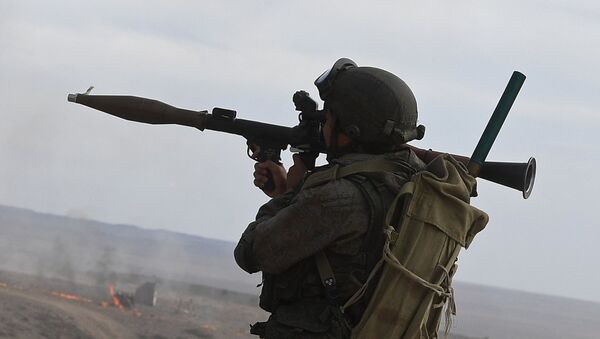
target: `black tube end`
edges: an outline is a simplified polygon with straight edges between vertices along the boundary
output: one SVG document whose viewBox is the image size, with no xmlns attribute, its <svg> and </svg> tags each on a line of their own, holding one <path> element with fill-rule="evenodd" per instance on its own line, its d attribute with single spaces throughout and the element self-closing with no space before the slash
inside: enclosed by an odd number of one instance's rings
<svg viewBox="0 0 600 339">
<path fill-rule="evenodd" d="M 536 173 L 536 159 L 532 156 L 527 163 L 525 175 L 524 174 L 523 190 L 522 188 L 523 198 L 525 199 L 529 198 L 533 189 Z"/>
</svg>

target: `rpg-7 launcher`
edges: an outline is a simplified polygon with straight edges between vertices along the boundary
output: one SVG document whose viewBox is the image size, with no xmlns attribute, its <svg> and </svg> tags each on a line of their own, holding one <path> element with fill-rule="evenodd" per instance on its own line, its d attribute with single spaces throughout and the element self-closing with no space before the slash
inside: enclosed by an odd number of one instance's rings
<svg viewBox="0 0 600 339">
<path fill-rule="evenodd" d="M 299 91 L 294 94 L 293 99 L 298 114 L 299 124 L 294 127 L 287 127 L 249 120 L 237 119 L 235 110 L 214 107 L 211 114 L 206 111 L 195 111 L 177 108 L 156 100 L 132 96 L 69 94 L 68 101 L 78 103 L 127 120 L 152 124 L 172 124 L 183 125 L 197 128 L 202 131 L 208 129 L 243 136 L 247 141 L 248 148 L 247 153 L 253 159 L 259 162 L 270 160 L 280 164 L 281 151 L 287 149 L 288 145 L 301 153 L 303 160 L 309 169 L 314 168 L 315 160 L 319 153 L 325 153 L 325 147 L 321 137 L 321 126 L 324 120 L 324 115 L 322 111 L 317 110 L 317 103 L 304 91 Z M 265 188 L 268 192 L 274 187 L 270 179 Z"/>
<path fill-rule="evenodd" d="M 298 113 L 299 124 L 293 128 L 237 118 L 236 111 L 222 108 L 213 108 L 212 113 L 177 108 L 156 100 L 132 96 L 69 94 L 68 101 L 78 103 L 127 120 L 152 124 L 178 124 L 197 128 L 202 131 L 208 129 L 243 136 L 247 141 L 249 157 L 259 162 L 270 160 L 280 164 L 281 152 L 289 146 L 300 153 L 308 169 L 312 169 L 319 153 L 327 153 L 321 134 L 321 128 L 324 121 L 323 111 L 317 110 L 317 103 L 304 91 L 297 91 L 292 98 Z M 457 159 L 467 165 L 472 175 L 522 191 L 525 199 L 531 193 L 535 176 L 535 159 L 531 158 L 528 163 L 512 163 L 484 162 L 498 132 L 525 78 L 522 74 L 515 72 L 508 85 L 472 157 L 453 155 Z M 410 146 L 426 163 L 440 152 L 427 151 Z M 268 191 L 273 189 L 273 183 L 270 179 L 264 189 Z"/>
</svg>

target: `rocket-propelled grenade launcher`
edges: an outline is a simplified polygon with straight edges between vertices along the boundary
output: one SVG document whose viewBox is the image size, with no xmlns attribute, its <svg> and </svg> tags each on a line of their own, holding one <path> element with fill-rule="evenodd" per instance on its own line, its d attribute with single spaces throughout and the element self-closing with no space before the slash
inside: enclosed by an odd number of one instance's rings
<svg viewBox="0 0 600 339">
<path fill-rule="evenodd" d="M 486 162 L 485 160 L 508 114 L 525 80 L 525 75 L 517 71 L 514 71 L 474 151 L 471 158 L 452 154 L 454 158 L 464 164 L 472 176 L 484 179 L 521 191 L 524 199 L 527 199 L 531 194 L 534 184 L 536 172 L 536 160 L 532 157 L 525 163 L 499 162 Z M 430 150 L 424 150 L 411 147 L 422 160 L 428 162 L 442 153 Z"/>
<path fill-rule="evenodd" d="M 132 96 L 100 95 L 69 94 L 68 101 L 81 104 L 127 120 L 151 124 L 174 124 L 194 127 L 202 131 L 206 129 L 244 136 L 249 142 L 253 142 L 261 146 L 274 147 L 279 150 L 284 150 L 290 144 L 297 148 L 316 147 L 314 140 L 310 140 L 308 135 L 297 129 L 249 120 L 236 119 L 236 111 L 220 108 L 214 108 L 211 114 L 206 111 L 194 111 L 175 107 L 156 100 Z M 257 160 L 263 161 L 267 160 L 280 161 L 279 157 L 269 157 Z M 260 143 L 260 139 L 268 139 L 268 143 Z"/>
<path fill-rule="evenodd" d="M 177 108 L 156 100 L 133 96 L 73 94 L 68 94 L 68 101 L 81 104 L 127 120 L 152 124 L 174 124 L 194 127 L 202 131 L 208 129 L 242 136 L 247 140 L 248 154 L 252 159 L 261 162 L 269 160 L 280 163 L 282 151 L 289 146 L 299 152 L 304 162 L 309 170 L 314 168 L 315 160 L 320 153 L 327 153 L 321 134 L 321 128 L 324 121 L 324 112 L 317 109 L 317 103 L 304 91 L 297 91 L 292 98 L 298 114 L 299 124 L 293 128 L 237 118 L 236 111 L 214 107 L 212 113 Z M 468 167 L 471 175 L 522 191 L 524 198 L 528 197 L 532 189 L 535 176 L 535 159 L 531 158 L 528 163 L 505 163 L 484 161 L 525 78 L 522 74 L 515 72 L 508 85 L 472 157 L 451 154 Z M 426 163 L 441 153 L 410 146 Z M 269 180 L 263 189 L 270 191 L 274 189 L 272 178 L 270 175 Z"/>
<path fill-rule="evenodd" d="M 206 129 L 239 135 L 247 139 L 248 155 L 253 159 L 260 162 L 270 160 L 280 164 L 281 158 L 281 151 L 286 149 L 288 145 L 300 152 L 306 164 L 309 169 L 314 167 L 315 160 L 319 153 L 324 153 L 325 149 L 321 136 L 321 125 L 324 119 L 324 115 L 322 111 L 317 110 L 317 103 L 304 91 L 299 91 L 294 94 L 293 100 L 296 106 L 296 110 L 300 111 L 298 125 L 294 127 L 287 127 L 255 121 L 236 118 L 236 111 L 214 107 L 211 114 L 206 111 L 196 111 L 178 108 L 156 100 L 133 96 L 73 94 L 68 94 L 68 101 L 78 103 L 124 119 L 142 123 L 157 124 L 174 124 L 194 127 L 202 131 Z M 270 191 L 273 187 L 270 179 L 264 190 Z"/>
<path fill-rule="evenodd" d="M 484 173 L 489 177 L 499 179 L 494 181 L 502 184 L 522 191 L 523 198 L 527 199 L 532 191 L 535 178 L 536 166 L 535 158 L 531 157 L 527 163 L 485 163 L 486 158 L 508 114 L 527 76 L 517 71 L 514 71 L 473 153 L 469 160 L 467 166 L 469 173 L 476 177 L 483 177 Z"/>
</svg>

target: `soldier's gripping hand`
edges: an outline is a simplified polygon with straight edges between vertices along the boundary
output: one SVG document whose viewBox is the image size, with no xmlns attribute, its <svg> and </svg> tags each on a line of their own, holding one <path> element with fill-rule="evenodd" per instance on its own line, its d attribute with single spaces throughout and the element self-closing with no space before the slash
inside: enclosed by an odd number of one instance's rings
<svg viewBox="0 0 600 339">
<path fill-rule="evenodd" d="M 302 180 L 306 172 L 306 167 L 300 156 L 294 153 L 293 158 L 294 164 L 292 165 L 287 173 L 284 167 L 271 161 L 267 161 L 255 164 L 254 179 L 254 185 L 259 188 L 270 197 L 276 197 L 284 193 L 288 190 L 295 188 Z M 265 188 L 268 179 L 269 171 L 271 174 L 273 179 L 274 189 L 267 191 Z"/>
<path fill-rule="evenodd" d="M 293 189 L 301 183 L 307 171 L 306 165 L 299 154 L 295 153 L 293 156 L 293 165 L 289 169 L 287 175 L 287 190 Z"/>
<path fill-rule="evenodd" d="M 262 190 L 267 195 L 270 197 L 276 197 L 284 193 L 287 189 L 287 174 L 285 168 L 281 165 L 277 164 L 270 160 L 254 164 L 254 185 Z M 274 187 L 271 191 L 265 188 L 266 184 L 269 179 L 269 173 L 271 174 Z"/>
</svg>

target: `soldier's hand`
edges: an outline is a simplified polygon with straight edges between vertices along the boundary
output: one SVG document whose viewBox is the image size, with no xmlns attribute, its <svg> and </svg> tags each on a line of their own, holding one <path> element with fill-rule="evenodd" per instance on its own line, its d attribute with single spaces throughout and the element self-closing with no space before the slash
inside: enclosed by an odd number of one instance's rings
<svg viewBox="0 0 600 339">
<path fill-rule="evenodd" d="M 293 189 L 302 181 L 306 173 L 307 169 L 305 164 L 299 154 L 293 154 L 293 160 L 294 164 L 290 168 L 287 174 L 287 190 Z"/>
<path fill-rule="evenodd" d="M 259 188 L 270 197 L 276 197 L 284 193 L 287 189 L 287 174 L 285 168 L 281 165 L 277 164 L 269 160 L 254 165 L 255 170 L 253 174 L 254 178 L 254 185 Z M 271 173 L 274 186 L 273 190 L 266 190 L 265 186 L 269 178 L 269 173 Z"/>
</svg>

